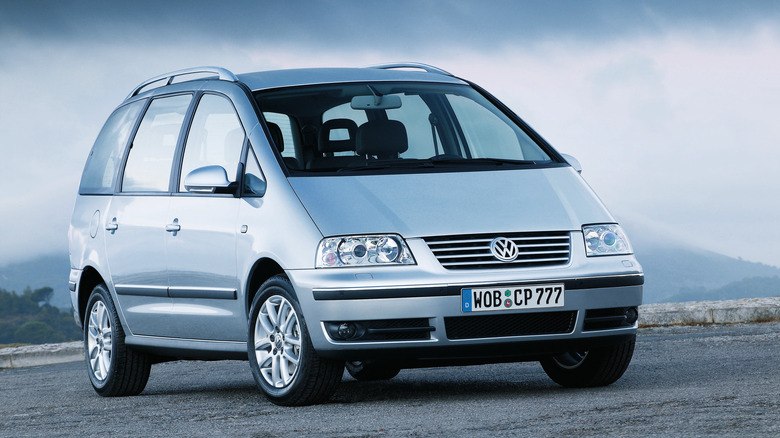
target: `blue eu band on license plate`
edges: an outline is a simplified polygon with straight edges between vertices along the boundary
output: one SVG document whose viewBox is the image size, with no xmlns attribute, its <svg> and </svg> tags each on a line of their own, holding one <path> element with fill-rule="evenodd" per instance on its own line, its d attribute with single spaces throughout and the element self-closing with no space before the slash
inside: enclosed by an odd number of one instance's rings
<svg viewBox="0 0 780 438">
<path fill-rule="evenodd" d="M 499 286 L 484 288 L 465 288 L 461 290 L 462 300 L 462 312 L 469 312 L 511 310 L 563 307 L 565 292 L 563 284 L 543 284 L 541 285 L 521 285 Z"/>
</svg>

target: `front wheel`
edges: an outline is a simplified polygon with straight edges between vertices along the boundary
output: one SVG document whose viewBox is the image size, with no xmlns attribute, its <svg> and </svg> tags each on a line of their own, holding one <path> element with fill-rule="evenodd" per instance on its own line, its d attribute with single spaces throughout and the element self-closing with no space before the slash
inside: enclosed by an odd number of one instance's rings
<svg viewBox="0 0 780 438">
<path fill-rule="evenodd" d="M 575 351 L 564 353 L 541 360 L 540 362 L 544 370 L 553 381 L 565 387 L 592 387 L 605 386 L 615 382 L 623 375 L 631 360 L 635 345 L 635 335 L 630 340 L 612 346 L 596 348 L 586 351 Z"/>
<path fill-rule="evenodd" d="M 250 311 L 248 341 L 247 346 L 251 370 L 256 383 L 270 401 L 278 405 L 297 406 L 324 402 L 334 393 L 340 383 L 344 368 L 344 362 L 321 359 L 314 350 L 309 337 L 307 327 L 290 282 L 285 276 L 275 276 L 264 283 L 255 297 Z"/>
<path fill-rule="evenodd" d="M 151 367 L 151 361 L 148 355 L 135 351 L 127 347 L 124 342 L 125 335 L 109 292 L 103 283 L 95 286 L 88 301 L 84 324 L 84 348 L 89 377 L 95 391 L 100 395 L 106 397 L 136 395 L 143 391 L 148 381 Z"/>
</svg>

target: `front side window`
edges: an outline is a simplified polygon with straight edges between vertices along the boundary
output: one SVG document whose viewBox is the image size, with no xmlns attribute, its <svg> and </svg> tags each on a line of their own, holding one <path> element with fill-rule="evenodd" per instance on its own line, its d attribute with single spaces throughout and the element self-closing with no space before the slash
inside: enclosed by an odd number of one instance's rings
<svg viewBox="0 0 780 438">
<path fill-rule="evenodd" d="M 79 194 L 112 194 L 117 172 L 128 141 L 139 114 L 143 107 L 144 101 L 137 101 L 117 109 L 109 118 L 98 136 L 87 160 L 79 188 Z"/>
<path fill-rule="evenodd" d="M 226 172 L 228 180 L 232 183 L 237 181 L 237 172 L 245 137 L 244 131 L 233 106 L 229 100 L 221 96 L 206 94 L 200 100 L 192 120 L 191 126 L 186 140 L 179 184 L 179 192 L 186 192 L 185 183 L 186 176 L 194 170 L 207 166 L 221 166 Z"/>
<path fill-rule="evenodd" d="M 484 96 L 470 86 L 449 84 L 372 82 L 307 86 L 258 92 L 254 95 L 263 112 L 283 112 L 304 129 L 316 129 L 315 141 L 301 142 L 299 176 L 326 173 L 348 174 L 352 171 L 374 171 L 412 172 L 497 169 L 558 165 L 547 146 L 536 142 L 533 136 Z"/>
<path fill-rule="evenodd" d="M 164 192 L 168 191 L 173 159 L 183 120 L 191 100 L 191 94 L 156 99 L 152 101 L 142 120 L 132 144 L 125 167 L 122 185 L 122 192 Z"/>
</svg>

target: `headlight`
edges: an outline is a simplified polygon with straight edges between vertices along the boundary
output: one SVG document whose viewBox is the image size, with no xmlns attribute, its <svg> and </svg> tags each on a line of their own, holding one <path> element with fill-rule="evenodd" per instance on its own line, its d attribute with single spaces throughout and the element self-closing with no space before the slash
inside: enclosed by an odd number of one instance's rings
<svg viewBox="0 0 780 438">
<path fill-rule="evenodd" d="M 396 235 L 371 235 L 367 236 L 351 236 L 324 238 L 318 246 L 316 264 L 317 268 L 352 266 L 367 266 L 400 264 L 413 265 L 415 261 L 410 251 L 402 238 Z"/>
<path fill-rule="evenodd" d="M 616 224 L 602 224 L 598 225 L 588 225 L 582 227 L 587 256 L 622 255 L 630 254 L 633 252 L 628 240 L 620 226 Z"/>
</svg>

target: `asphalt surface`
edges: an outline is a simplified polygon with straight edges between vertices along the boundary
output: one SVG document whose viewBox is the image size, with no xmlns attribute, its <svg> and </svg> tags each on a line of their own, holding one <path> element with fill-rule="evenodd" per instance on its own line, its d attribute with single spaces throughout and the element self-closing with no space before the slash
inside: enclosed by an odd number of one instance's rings
<svg viewBox="0 0 780 438">
<path fill-rule="evenodd" d="M 43 366 L 0 370 L 0 437 L 47 436 L 502 436 L 780 436 L 780 323 L 648 328 L 640 329 L 634 360 L 623 378 L 607 388 L 563 390 L 547 378 L 538 363 L 526 363 L 431 369 L 405 370 L 390 382 L 358 383 L 346 375 L 338 391 L 328 404 L 298 408 L 280 408 L 265 400 L 256 389 L 247 362 L 173 362 L 153 366 L 150 381 L 141 396 L 109 399 L 97 396 L 89 384 L 84 364 L 77 362 Z"/>
</svg>

